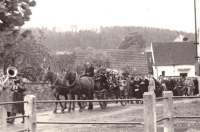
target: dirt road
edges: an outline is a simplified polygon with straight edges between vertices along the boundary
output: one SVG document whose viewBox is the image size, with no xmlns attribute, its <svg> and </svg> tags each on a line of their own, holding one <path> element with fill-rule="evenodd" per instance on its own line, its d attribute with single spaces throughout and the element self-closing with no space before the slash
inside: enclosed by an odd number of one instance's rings
<svg viewBox="0 0 200 132">
<path fill-rule="evenodd" d="M 77 108 L 76 110 L 69 113 L 67 113 L 61 114 L 59 110 L 58 114 L 53 114 L 52 111 L 40 112 L 38 112 L 37 117 L 37 121 L 53 121 L 74 122 L 143 122 L 143 105 L 141 104 L 127 104 L 126 106 L 122 106 L 119 102 L 118 104 L 108 104 L 108 105 L 105 109 L 101 109 L 99 105 L 95 106 L 93 110 L 88 110 L 86 109 L 82 111 L 84 112 L 79 112 Z M 143 132 L 143 126 L 141 125 L 92 125 L 94 124 L 88 125 L 68 125 L 62 124 L 64 125 L 51 124 L 49 125 L 37 124 L 37 131 L 40 132 L 90 132 L 88 131 L 97 132 L 103 132 L 107 131 L 118 132 Z M 18 130 L 22 130 L 24 127 L 24 125 L 20 123 L 22 119 L 16 119 L 16 120 L 15 124 L 11 125 L 12 124 L 8 124 L 8 131 L 11 132 L 15 132 Z M 157 106 L 158 112 L 162 107 L 162 101 L 158 101 L 160 102 L 157 102 Z M 184 100 L 178 100 L 173 103 L 178 104 L 183 103 L 183 101 Z M 162 122 L 161 125 L 158 125 L 158 131 L 162 131 Z M 194 99 L 190 100 L 185 100 L 184 102 L 189 102 L 193 100 L 194 102 Z"/>
</svg>

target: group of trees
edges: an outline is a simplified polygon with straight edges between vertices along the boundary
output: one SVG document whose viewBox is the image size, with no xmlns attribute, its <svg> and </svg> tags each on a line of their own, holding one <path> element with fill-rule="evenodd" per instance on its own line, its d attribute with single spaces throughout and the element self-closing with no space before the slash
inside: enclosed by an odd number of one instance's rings
<svg viewBox="0 0 200 132">
<path fill-rule="evenodd" d="M 150 46 L 150 42 L 161 41 L 163 42 L 168 41 L 172 41 L 180 34 L 187 36 L 190 40 L 194 40 L 194 35 L 191 33 L 180 32 L 177 35 L 177 31 L 171 31 L 166 29 L 162 29 L 146 27 L 124 26 L 104 27 L 100 27 L 100 29 L 86 30 L 81 30 L 79 31 L 75 30 L 63 32 L 59 31 L 55 28 L 51 30 L 44 28 L 38 29 L 40 28 L 21 29 L 25 22 L 30 20 L 30 16 L 32 13 L 30 8 L 35 6 L 36 2 L 33 0 L 2 0 L 0 3 L 0 68 L 6 72 L 6 69 L 10 66 L 15 66 L 18 70 L 20 72 L 24 73 L 24 77 L 25 77 L 32 81 L 35 81 L 41 78 L 44 72 L 44 69 L 51 65 L 56 72 L 60 73 L 67 68 L 74 67 L 76 56 L 74 51 L 84 49 L 90 49 L 91 53 L 84 58 L 84 62 L 89 62 L 96 65 L 94 66 L 105 65 L 106 61 L 111 62 L 115 60 L 108 54 L 98 49 L 129 49 L 135 47 L 144 48 Z M 71 51 L 61 55 L 56 55 L 56 51 Z M 130 66 L 126 66 L 123 70 L 128 72 L 133 71 Z M 76 69 L 83 70 L 83 66 L 78 65 Z"/>
<path fill-rule="evenodd" d="M 44 28 L 38 29 L 40 28 L 29 28 L 34 32 L 32 33 L 36 36 L 38 35 L 38 31 L 42 31 L 45 35 L 46 38 L 43 44 L 51 50 L 56 52 L 57 51 L 65 51 L 71 48 L 87 49 L 87 47 L 93 47 L 96 49 L 118 49 L 121 44 L 125 40 L 125 36 L 137 36 L 138 34 L 138 37 L 142 36 L 142 44 L 144 39 L 146 43 L 142 46 L 150 47 L 151 42 L 167 42 L 175 40 L 179 35 L 180 34 L 188 37 L 190 41 L 191 40 L 194 40 L 194 34 L 192 33 L 181 32 L 168 30 L 169 29 L 163 29 L 148 27 L 143 27 L 127 26 L 121 27 L 123 26 L 115 26 L 113 27 L 102 27 L 98 30 L 87 30 L 71 31 L 67 31 L 65 32 L 57 31 L 55 27 L 51 30 Z M 128 34 L 131 33 L 133 34 Z"/>
<path fill-rule="evenodd" d="M 57 54 L 52 55 L 53 58 L 51 59 L 52 63 L 50 66 L 52 66 L 54 69 L 54 71 L 60 74 L 64 73 L 63 72 L 63 70 L 72 69 L 74 68 L 75 70 L 74 66 L 75 66 L 76 53 L 73 51 L 69 51 L 67 52 L 63 53 L 65 54 L 61 54 L 55 55 Z"/>
</svg>

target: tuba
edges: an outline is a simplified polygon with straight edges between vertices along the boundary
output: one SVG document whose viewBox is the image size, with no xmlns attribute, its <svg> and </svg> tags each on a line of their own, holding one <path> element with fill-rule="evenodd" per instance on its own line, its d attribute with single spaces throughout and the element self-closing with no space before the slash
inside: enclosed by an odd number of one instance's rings
<svg viewBox="0 0 200 132">
<path fill-rule="evenodd" d="M 6 71 L 6 75 L 2 77 L 0 77 L 0 84 L 4 84 L 10 77 L 15 77 L 16 76 L 18 72 L 16 68 L 12 66 L 8 67 Z"/>
</svg>

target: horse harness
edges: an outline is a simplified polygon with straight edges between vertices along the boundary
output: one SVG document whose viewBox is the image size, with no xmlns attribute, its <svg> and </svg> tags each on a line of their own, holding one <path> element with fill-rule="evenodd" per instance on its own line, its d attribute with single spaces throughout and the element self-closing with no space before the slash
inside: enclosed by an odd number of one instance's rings
<svg viewBox="0 0 200 132">
<path fill-rule="evenodd" d="M 67 86 L 69 87 L 73 87 L 77 82 L 80 78 L 80 76 L 78 76 L 75 72 L 74 74 L 75 78 L 72 84 Z M 73 76 L 72 73 L 73 74 L 70 69 L 67 71 L 70 75 L 71 73 L 71 76 Z M 72 81 L 70 78 L 69 81 Z"/>
</svg>

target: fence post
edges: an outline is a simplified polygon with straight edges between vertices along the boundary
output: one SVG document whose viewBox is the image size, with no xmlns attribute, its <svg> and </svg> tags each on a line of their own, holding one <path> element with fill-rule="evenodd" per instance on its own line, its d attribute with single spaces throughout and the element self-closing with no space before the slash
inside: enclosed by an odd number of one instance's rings
<svg viewBox="0 0 200 132">
<path fill-rule="evenodd" d="M 28 101 L 29 102 L 24 104 L 25 111 L 25 115 L 26 115 L 30 117 L 25 118 L 25 129 L 29 129 L 29 132 L 36 132 L 36 103 L 33 102 L 37 99 L 36 98 L 34 95 L 27 95 L 24 97 L 24 101 Z"/>
<path fill-rule="evenodd" d="M 200 97 L 200 77 L 198 76 L 197 75 L 198 86 L 199 94 L 198 94 Z"/>
<path fill-rule="evenodd" d="M 156 109 L 155 94 L 154 92 L 145 92 L 143 96 L 144 102 L 144 131 L 147 132 L 157 132 L 156 119 Z"/>
<path fill-rule="evenodd" d="M 0 106 L 0 132 L 7 132 L 7 122 L 6 124 L 7 118 L 6 120 L 7 116 L 7 113 L 4 107 L 2 106 Z"/>
<path fill-rule="evenodd" d="M 173 112 L 173 95 L 172 91 L 164 91 L 163 94 L 163 96 L 168 98 L 169 99 L 164 99 L 163 102 L 163 113 L 164 117 L 169 118 L 168 120 L 164 120 L 164 132 L 174 132 L 174 127 Z"/>
</svg>

